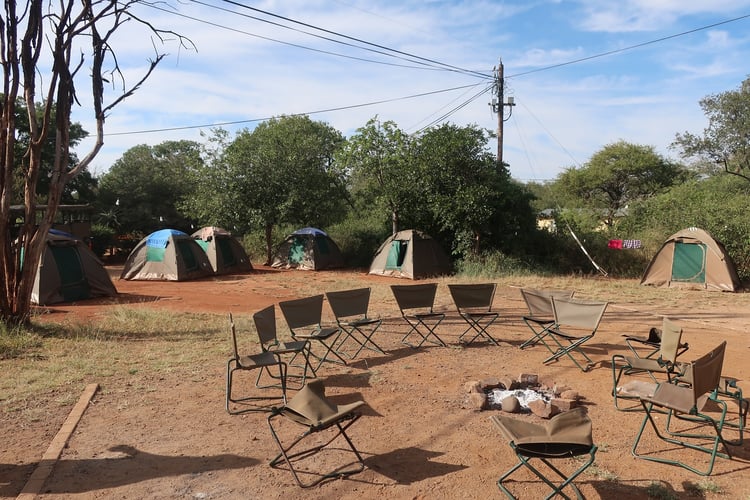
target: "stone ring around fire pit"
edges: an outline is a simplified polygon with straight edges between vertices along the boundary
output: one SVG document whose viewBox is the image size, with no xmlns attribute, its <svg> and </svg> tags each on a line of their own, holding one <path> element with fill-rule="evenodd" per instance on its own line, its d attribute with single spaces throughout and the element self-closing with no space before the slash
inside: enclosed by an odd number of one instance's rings
<svg viewBox="0 0 750 500">
<path fill-rule="evenodd" d="M 578 404 L 580 398 L 578 393 L 567 386 L 559 384 L 551 380 L 546 380 L 535 374 L 528 374 L 522 373 L 516 380 L 509 376 L 501 378 L 489 378 L 479 381 L 465 383 L 466 407 L 476 411 L 489 410 L 501 410 L 508 413 L 532 413 L 538 417 L 547 419 L 559 413 L 575 408 Z"/>
</svg>

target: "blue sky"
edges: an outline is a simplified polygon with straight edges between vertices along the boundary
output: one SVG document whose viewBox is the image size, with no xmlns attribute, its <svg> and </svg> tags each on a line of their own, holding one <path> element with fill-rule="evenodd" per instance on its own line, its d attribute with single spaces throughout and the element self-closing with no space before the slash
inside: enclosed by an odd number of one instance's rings
<svg viewBox="0 0 750 500">
<path fill-rule="evenodd" d="M 617 0 L 399 1 L 319 0 L 250 1 L 188 0 L 171 5 L 141 6 L 137 13 L 154 25 L 180 33 L 195 44 L 197 51 L 179 47 L 172 37 L 156 49 L 168 54 L 142 88 L 114 109 L 105 123 L 105 144 L 90 169 L 99 176 L 131 146 L 183 139 L 204 142 L 202 134 L 219 125 L 233 133 L 276 115 L 306 113 L 349 136 L 373 117 L 392 121 L 409 134 L 440 120 L 460 125 L 474 124 L 494 131 L 498 122 L 490 107 L 493 68 L 503 59 L 507 94 L 517 103 L 504 126 L 504 156 L 514 178 L 524 181 L 550 180 L 569 167 L 583 165 L 601 147 L 619 140 L 654 146 L 663 156 L 678 159 L 668 147 L 678 132 L 701 132 L 707 123 L 698 102 L 707 95 L 737 88 L 750 73 L 750 17 L 727 22 L 750 14 L 750 0 Z M 134 82 L 154 55 L 153 40 L 132 26 L 119 39 L 118 55 L 127 81 Z M 73 118 L 94 131 L 82 92 L 83 107 L 76 110 Z M 91 142 L 86 140 L 76 151 L 82 158 Z M 273 17 L 248 7 L 281 16 Z"/>
</svg>

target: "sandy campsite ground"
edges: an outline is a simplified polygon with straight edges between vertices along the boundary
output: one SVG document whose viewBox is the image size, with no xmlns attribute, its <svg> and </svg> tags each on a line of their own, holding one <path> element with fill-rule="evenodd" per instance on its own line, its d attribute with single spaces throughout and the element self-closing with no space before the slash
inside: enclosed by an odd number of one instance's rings
<svg viewBox="0 0 750 500">
<path fill-rule="evenodd" d="M 119 370 L 116 364 L 105 378 L 93 372 L 79 387 L 98 382 L 100 386 L 42 490 L 41 498 L 163 498 L 230 499 L 261 498 L 503 498 L 495 482 L 515 461 L 510 449 L 489 418 L 493 411 L 475 411 L 466 404 L 465 384 L 477 380 L 534 373 L 579 392 L 593 422 L 594 441 L 599 445 L 595 465 L 576 481 L 587 498 L 750 498 L 750 441 L 731 449 L 734 460 L 718 459 L 712 476 L 704 478 L 682 469 L 635 459 L 630 451 L 642 414 L 617 412 L 612 405 L 611 355 L 625 352 L 623 333 L 646 334 L 650 326 L 658 326 L 664 314 L 681 324 L 690 349 L 682 359 L 693 359 L 726 338 L 729 346 L 723 372 L 740 378 L 740 386 L 750 393 L 749 337 L 750 295 L 666 290 L 639 296 L 637 283 L 591 278 L 556 280 L 518 278 L 499 284 L 493 305 L 502 317 L 490 330 L 501 346 L 477 343 L 465 348 L 457 343 L 462 328 L 445 284 L 460 281 L 456 278 L 441 278 L 435 307 L 450 314 L 438 331 L 449 346 L 412 349 L 399 342 L 406 330 L 388 285 L 407 282 L 355 272 L 323 272 L 277 271 L 261 268 L 250 274 L 179 283 L 116 281 L 119 298 L 52 307 L 45 321 L 91 321 L 116 302 L 131 307 L 236 315 L 243 335 L 250 336 L 250 315 L 261 307 L 308 293 L 372 286 L 371 314 L 385 319 L 375 339 L 388 353 L 383 355 L 367 351 L 347 366 L 327 365 L 318 372 L 335 403 L 365 400 L 364 415 L 348 432 L 365 459 L 366 470 L 346 479 L 337 479 L 308 490 L 298 489 L 289 471 L 273 469 L 267 463 L 277 452 L 263 413 L 228 415 L 224 409 L 225 368 L 230 346 L 227 332 L 210 336 L 205 354 L 197 353 L 198 362 L 180 363 L 180 353 L 150 352 L 144 339 L 144 357 L 175 357 L 168 369 Z M 519 318 L 526 311 L 518 289 L 522 286 L 576 288 L 580 297 L 611 301 L 598 332 L 585 348 L 597 365 L 584 374 L 567 359 L 545 366 L 543 347 L 517 348 L 531 333 Z M 45 418 L 26 419 L 23 412 L 0 412 L 4 437 L 0 452 L 0 496 L 11 497 L 19 493 L 74 404 L 55 404 L 55 394 L 41 394 L 36 402 Z M 519 473 L 510 487 L 522 498 L 543 498 L 549 489 L 529 473 Z M 704 455 L 672 449 L 666 452 L 704 465 Z M 288 336 L 283 318 L 276 310 L 280 336 Z M 652 449 L 664 451 L 671 447 L 650 440 Z M 333 320 L 329 306 L 324 303 L 324 321 Z M 317 465 L 337 458 L 326 455 Z"/>
</svg>

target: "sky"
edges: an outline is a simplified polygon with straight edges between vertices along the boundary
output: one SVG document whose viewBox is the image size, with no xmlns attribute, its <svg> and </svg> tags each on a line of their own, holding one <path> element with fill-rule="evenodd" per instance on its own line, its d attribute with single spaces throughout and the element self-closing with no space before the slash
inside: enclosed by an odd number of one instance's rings
<svg viewBox="0 0 750 500">
<path fill-rule="evenodd" d="M 678 152 L 669 147 L 678 132 L 701 133 L 708 123 L 698 103 L 705 96 L 736 89 L 750 74 L 750 0 L 481 0 L 396 0 L 392 1 L 326 0 L 186 0 L 138 6 L 135 12 L 152 25 L 181 35 L 190 41 L 182 46 L 172 33 L 157 39 L 130 22 L 113 41 L 126 86 L 137 82 L 156 53 L 167 54 L 143 85 L 111 111 L 106 121 L 104 145 L 89 169 L 99 177 L 132 146 L 184 139 L 205 143 L 213 128 L 220 127 L 233 134 L 280 115 L 307 114 L 311 119 L 327 123 L 348 137 L 373 118 L 394 122 L 406 133 L 416 133 L 437 124 L 473 125 L 495 131 L 499 120 L 491 108 L 497 67 L 503 62 L 504 98 L 513 97 L 516 106 L 504 106 L 503 158 L 515 179 L 523 182 L 552 180 L 569 168 L 583 166 L 599 149 L 620 140 L 653 147 L 666 158 L 680 160 Z M 73 118 L 90 131 L 95 130 L 82 85 Z M 113 77 L 106 98 L 114 99 L 123 83 Z M 93 142 L 85 139 L 75 151 L 83 158 Z M 493 137 L 488 146 L 495 153 L 498 145 Z"/>
</svg>

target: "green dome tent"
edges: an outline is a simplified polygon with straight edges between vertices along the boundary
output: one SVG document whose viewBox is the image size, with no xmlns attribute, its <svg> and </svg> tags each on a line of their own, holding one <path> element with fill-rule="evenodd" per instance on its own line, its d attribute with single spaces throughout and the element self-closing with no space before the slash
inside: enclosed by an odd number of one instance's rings
<svg viewBox="0 0 750 500">
<path fill-rule="evenodd" d="M 272 267 L 294 268 L 304 270 L 321 270 L 340 267 L 344 267 L 344 259 L 337 244 L 322 230 L 310 227 L 306 227 L 298 230 L 289 235 L 276 249 L 272 263 Z"/>
<path fill-rule="evenodd" d="M 252 270 L 252 266 L 249 258 L 245 250 L 237 239 L 228 231 L 218 227 L 209 226 L 201 229 L 193 233 L 192 236 L 198 244 L 205 252 L 215 274 L 226 274 L 247 272 Z"/>
<path fill-rule="evenodd" d="M 189 280 L 212 275 L 213 270 L 206 254 L 194 239 L 184 232 L 172 229 L 164 229 L 155 232 L 142 239 L 131 252 L 126 261 L 120 279 L 133 280 L 155 280 L 178 281 Z"/>
<path fill-rule="evenodd" d="M 46 246 L 42 254 L 34 283 L 31 300 L 33 304 L 46 305 L 63 302 L 69 302 L 96 297 L 117 295 L 117 291 L 110 277 L 102 263 L 83 241 L 67 233 L 56 230 L 50 230 L 47 236 Z"/>
</svg>

